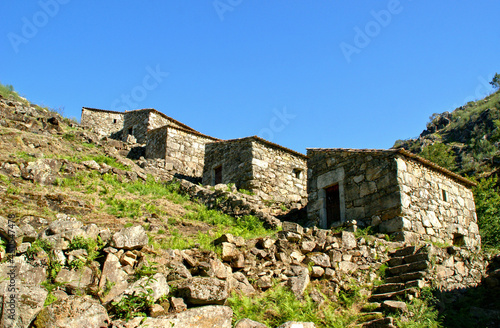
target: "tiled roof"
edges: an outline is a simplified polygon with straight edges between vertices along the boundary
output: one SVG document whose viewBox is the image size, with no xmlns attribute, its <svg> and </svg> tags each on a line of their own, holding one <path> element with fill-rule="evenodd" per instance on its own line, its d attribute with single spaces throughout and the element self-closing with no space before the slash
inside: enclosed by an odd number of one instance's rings
<svg viewBox="0 0 500 328">
<path fill-rule="evenodd" d="M 203 134 L 197 131 L 185 129 L 179 127 L 166 125 L 149 131 L 146 133 L 151 133 L 152 131 L 156 131 L 162 129 L 167 129 L 171 128 L 174 129 L 188 133 L 196 135 L 202 137 L 210 139 L 216 141 L 216 142 L 223 141 L 223 140 L 213 137 Z"/>
<path fill-rule="evenodd" d="M 113 111 L 101 109 L 92 108 L 86 107 L 82 107 L 82 111 L 84 109 L 101 112 L 111 113 L 118 114 L 122 114 L 122 115 L 127 113 L 139 111 L 151 111 L 169 120 L 187 130 L 198 132 L 198 131 L 181 122 L 176 120 L 157 110 L 153 108 L 149 108 L 132 110 L 123 112 Z"/>
<path fill-rule="evenodd" d="M 218 141 L 222 143 L 225 142 L 235 142 L 247 140 L 254 140 L 264 144 L 273 148 L 276 148 L 287 152 L 305 159 L 309 158 L 305 155 L 296 151 L 290 149 L 277 144 L 266 140 L 260 137 L 256 136 L 251 136 L 247 137 L 227 140 Z"/>
<path fill-rule="evenodd" d="M 476 183 L 451 171 L 436 164 L 424 158 L 414 154 L 402 148 L 396 149 L 356 149 L 334 148 L 308 148 L 306 149 L 315 152 L 329 151 L 334 152 L 354 152 L 377 153 L 400 154 L 424 165 L 449 177 L 460 182 L 468 187 L 472 187 L 477 185 Z"/>
<path fill-rule="evenodd" d="M 86 107 L 82 107 L 82 112 L 83 110 L 83 109 L 92 110 L 90 111 L 104 112 L 118 114 L 122 114 L 123 116 L 124 112 L 113 111 L 101 109 Z"/>
</svg>

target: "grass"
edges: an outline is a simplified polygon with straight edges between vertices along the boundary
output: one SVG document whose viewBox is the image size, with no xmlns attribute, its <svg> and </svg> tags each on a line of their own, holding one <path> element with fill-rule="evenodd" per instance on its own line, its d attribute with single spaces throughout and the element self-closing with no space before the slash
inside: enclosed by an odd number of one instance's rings
<svg viewBox="0 0 500 328">
<path fill-rule="evenodd" d="M 327 300 L 322 306 L 318 306 L 311 298 L 307 292 L 304 296 L 304 300 L 299 300 L 287 287 L 276 285 L 266 291 L 256 296 L 248 296 L 235 293 L 228 299 L 228 304 L 234 311 L 233 322 L 234 323 L 241 319 L 246 318 L 260 322 L 270 327 L 276 327 L 288 321 L 293 321 L 312 322 L 318 327 L 345 327 L 357 321 L 357 315 L 353 312 L 342 309 L 338 304 Z"/>
</svg>

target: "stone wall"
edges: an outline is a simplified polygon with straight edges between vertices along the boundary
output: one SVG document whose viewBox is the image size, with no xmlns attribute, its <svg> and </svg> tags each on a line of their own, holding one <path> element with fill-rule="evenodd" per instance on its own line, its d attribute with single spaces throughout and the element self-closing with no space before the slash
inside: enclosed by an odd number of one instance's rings
<svg viewBox="0 0 500 328">
<path fill-rule="evenodd" d="M 146 158 L 151 159 L 165 159 L 165 168 L 181 175 L 192 177 L 197 177 L 201 178 L 203 174 L 205 151 L 205 144 L 216 141 L 217 139 L 195 132 L 172 126 L 165 126 L 148 132 L 146 148 Z"/>
<path fill-rule="evenodd" d="M 205 163 L 203 173 L 203 179 L 202 183 L 205 185 L 215 185 L 214 169 L 218 167 L 222 168 L 222 183 L 225 184 L 233 183 L 239 189 L 251 190 L 253 188 L 250 184 L 252 177 L 252 143 L 250 139 L 241 139 L 222 142 L 210 143 L 205 146 Z"/>
<path fill-rule="evenodd" d="M 402 155 L 396 158 L 398 171 L 398 182 L 401 188 L 402 217 L 409 221 L 404 221 L 402 225 L 408 236 L 416 234 L 420 236 L 426 235 L 431 241 L 459 246 L 480 247 L 480 237 L 477 222 L 473 193 L 467 186 L 421 164 Z"/>
<path fill-rule="evenodd" d="M 308 192 L 309 196 L 308 209 L 308 217 L 311 224 L 327 228 L 325 201 L 325 188 L 338 184 L 340 196 L 340 210 L 341 222 L 356 220 L 361 227 L 370 225 L 373 216 L 378 216 L 383 220 L 390 219 L 400 214 L 401 210 L 400 196 L 397 175 L 397 165 L 390 153 L 380 152 L 357 152 L 308 149 L 308 169 Z"/>
<path fill-rule="evenodd" d="M 398 240 L 412 241 L 425 240 L 451 245 L 473 248 L 481 247 L 472 191 L 470 189 L 472 183 L 421 158 L 394 150 L 373 150 L 369 151 L 357 150 L 339 150 L 309 149 L 309 173 L 308 190 L 309 194 L 308 213 L 309 223 L 327 227 L 326 193 L 325 188 L 335 184 L 339 185 L 340 211 L 341 223 L 353 220 L 361 227 L 372 226 L 377 227 L 380 232 L 391 234 Z"/>
<path fill-rule="evenodd" d="M 307 172 L 306 167 L 306 157 L 302 155 L 265 141 L 257 137 L 251 137 L 210 144 L 206 145 L 205 158 L 205 165 L 202 184 L 215 185 L 215 171 L 216 167 L 222 167 L 222 184 L 234 183 L 238 189 L 245 189 L 254 193 L 262 199 L 280 202 L 301 202 L 304 206 L 307 198 L 306 191 Z"/>
<path fill-rule="evenodd" d="M 249 181 L 252 187 L 252 191 L 264 199 L 272 199 L 278 202 L 302 202 L 305 206 L 307 199 L 307 165 L 306 156 L 294 154 L 277 147 L 271 147 L 267 144 L 254 140 L 252 144 L 252 152 L 253 180 Z"/>
<path fill-rule="evenodd" d="M 101 136 L 110 136 L 122 130 L 124 122 L 124 113 L 102 110 L 82 107 L 82 111 L 81 120 L 81 125 L 92 129 Z"/>
</svg>

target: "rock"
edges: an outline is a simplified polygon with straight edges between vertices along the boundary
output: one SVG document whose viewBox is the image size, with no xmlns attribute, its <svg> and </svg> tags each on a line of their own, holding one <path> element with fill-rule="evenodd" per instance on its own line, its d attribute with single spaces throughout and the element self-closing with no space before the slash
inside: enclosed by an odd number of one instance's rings
<svg viewBox="0 0 500 328">
<path fill-rule="evenodd" d="M 324 270 L 321 266 L 314 266 L 312 267 L 311 276 L 314 278 L 318 278 L 322 277 L 325 272 L 325 268 Z"/>
<path fill-rule="evenodd" d="M 171 307 L 173 312 L 178 313 L 187 310 L 187 306 L 182 298 L 180 298 L 172 297 L 170 301 L 170 307 Z"/>
<path fill-rule="evenodd" d="M 111 243 L 111 246 L 116 248 L 129 250 L 132 249 L 137 249 L 147 245 L 149 240 L 146 232 L 143 227 L 138 225 L 133 227 L 125 228 L 122 229 L 118 232 L 113 235 Z"/>
<path fill-rule="evenodd" d="M 342 231 L 342 246 L 343 248 L 348 250 L 356 248 L 357 246 L 356 237 L 355 239 L 354 233 L 345 231 Z"/>
<path fill-rule="evenodd" d="M 261 323 L 246 318 L 238 321 L 234 327 L 235 328 L 267 328 L 269 327 Z"/>
<path fill-rule="evenodd" d="M 312 262 L 315 265 L 325 268 L 331 267 L 330 257 L 326 254 L 318 252 L 314 252 L 316 253 L 311 253 L 307 254 L 305 261 L 306 265 L 307 264 Z"/>
<path fill-rule="evenodd" d="M 93 280 L 93 274 L 92 270 L 88 267 L 84 267 L 77 271 L 64 269 L 61 269 L 55 279 L 55 282 L 65 285 L 70 293 L 75 294 L 75 292 L 81 292 L 87 288 L 92 284 Z"/>
<path fill-rule="evenodd" d="M 0 327 L 29 327 L 31 323 L 38 313 L 43 309 L 44 303 L 48 293 L 45 289 L 39 286 L 27 284 L 23 284 L 15 279 L 0 283 L 0 300 L 2 300 Z"/>
<path fill-rule="evenodd" d="M 37 238 L 38 235 L 36 231 L 31 225 L 27 224 L 22 224 L 20 227 L 21 230 L 23 235 L 23 242 L 34 242 Z"/>
<path fill-rule="evenodd" d="M 401 312 L 406 313 L 408 312 L 408 309 L 406 303 L 399 301 L 395 301 L 387 300 L 382 303 L 382 306 L 386 309 L 390 311 L 400 310 Z"/>
<path fill-rule="evenodd" d="M 250 283 L 247 278 L 243 273 L 240 272 L 236 272 L 234 273 L 228 277 L 227 281 L 229 286 L 229 292 L 235 291 L 247 296 L 250 295 L 255 294 L 255 291 L 256 292 L 254 288 Z"/>
<path fill-rule="evenodd" d="M 13 221 L 9 220 L 2 216 L 0 216 L 0 236 L 2 239 L 7 241 L 6 250 L 9 253 L 15 252 L 17 246 L 22 244 L 23 236 L 23 232 Z"/>
<path fill-rule="evenodd" d="M 24 179 L 31 180 L 37 183 L 49 185 L 55 183 L 59 171 L 61 167 L 61 163 L 59 160 L 51 159 L 46 159 L 42 158 L 37 160 L 38 161 L 28 163 L 27 167 L 22 171 L 22 176 Z"/>
<path fill-rule="evenodd" d="M 192 276 L 189 270 L 181 263 L 175 262 L 171 262 L 169 265 L 170 270 L 169 270 L 167 278 L 168 281 L 172 281 L 176 280 L 183 279 L 191 278 Z"/>
<path fill-rule="evenodd" d="M 315 328 L 316 326 L 311 322 L 302 322 L 288 321 L 290 322 L 286 322 L 278 327 L 279 328 Z"/>
<path fill-rule="evenodd" d="M 345 273 L 351 273 L 357 270 L 358 267 L 356 263 L 353 263 L 349 261 L 342 261 L 338 263 L 338 268 L 340 272 Z"/>
<path fill-rule="evenodd" d="M 282 230 L 286 232 L 290 232 L 302 235 L 304 231 L 303 232 L 303 227 L 296 223 L 286 221 L 282 223 Z"/>
<path fill-rule="evenodd" d="M 301 244 L 301 251 L 304 253 L 308 253 L 313 251 L 316 246 L 316 242 L 312 241 L 308 241 L 304 240 Z"/>
<path fill-rule="evenodd" d="M 101 167 L 97 162 L 93 160 L 88 160 L 90 161 L 84 161 L 81 163 L 87 167 L 87 168 L 95 170 L 100 170 L 101 168 Z"/>
<path fill-rule="evenodd" d="M 239 253 L 239 252 L 234 244 L 226 242 L 223 242 L 222 245 L 222 255 L 221 257 L 223 261 L 225 261 L 229 262 L 232 260 L 236 258 Z"/>
<path fill-rule="evenodd" d="M 297 298 L 301 299 L 305 290 L 310 282 L 308 269 L 304 267 L 298 266 L 292 266 L 291 268 L 293 272 L 294 276 L 291 277 L 287 282 L 287 284 Z"/>
<path fill-rule="evenodd" d="M 160 318 L 146 318 L 139 327 L 142 328 L 150 327 L 161 328 L 231 328 L 232 317 L 233 313 L 230 307 L 224 306 L 205 306 L 201 307 L 193 308 L 183 312 L 168 315 L 168 316 Z"/>
<path fill-rule="evenodd" d="M 264 249 L 268 249 L 272 247 L 274 245 L 275 241 L 274 239 L 267 237 L 263 237 L 265 238 L 260 238 L 257 243 L 258 245 Z"/>
<path fill-rule="evenodd" d="M 150 307 L 149 311 L 149 315 L 154 318 L 167 314 L 164 308 L 159 304 L 154 304 Z"/>
<path fill-rule="evenodd" d="M 269 288 L 272 287 L 272 282 L 271 277 L 266 275 L 261 277 L 256 281 L 256 285 L 260 288 L 264 290 Z"/>
<path fill-rule="evenodd" d="M 121 294 L 127 289 L 128 285 L 127 278 L 128 280 L 128 274 L 123 270 L 121 268 L 118 257 L 111 253 L 108 254 L 105 262 L 103 268 L 99 284 L 99 288 L 105 292 L 101 296 L 101 303 L 107 303 L 116 297 Z"/>
<path fill-rule="evenodd" d="M 17 164 L 13 164 L 5 163 L 3 166 L 4 171 L 8 174 L 15 178 L 17 178 L 21 177 L 21 170 L 20 170 L 18 165 Z"/>
<path fill-rule="evenodd" d="M 152 293 L 150 295 L 151 299 L 155 302 L 164 295 L 168 295 L 169 291 L 169 287 L 166 280 L 165 276 L 161 273 L 157 273 L 151 277 L 143 277 L 132 284 L 120 295 L 112 300 L 114 302 L 118 302 L 125 296 L 134 294 L 138 295 L 142 293 L 147 293 L 148 288 L 152 290 Z"/>
<path fill-rule="evenodd" d="M 301 263 L 305 258 L 305 256 L 301 253 L 297 251 L 293 251 L 290 255 L 291 258 L 295 260 L 299 263 Z"/>
<path fill-rule="evenodd" d="M 106 309 L 97 301 L 90 298 L 77 296 L 71 296 L 65 299 L 59 300 L 44 308 L 37 317 L 34 324 L 38 328 L 45 328 L 49 327 L 54 328 L 65 328 L 69 327 L 74 328 L 94 328 L 109 327 L 110 321 Z"/>
<path fill-rule="evenodd" d="M 244 238 L 238 236 L 234 236 L 231 234 L 223 234 L 222 236 L 215 240 L 213 241 L 214 245 L 218 245 L 224 242 L 231 243 L 239 247 L 243 246 L 245 245 L 245 241 Z"/>
<path fill-rule="evenodd" d="M 196 305 L 219 304 L 223 304 L 229 295 L 228 290 L 228 284 L 224 281 L 213 278 L 192 278 L 181 281 L 177 287 L 178 294 L 183 297 L 188 304 Z"/>
</svg>

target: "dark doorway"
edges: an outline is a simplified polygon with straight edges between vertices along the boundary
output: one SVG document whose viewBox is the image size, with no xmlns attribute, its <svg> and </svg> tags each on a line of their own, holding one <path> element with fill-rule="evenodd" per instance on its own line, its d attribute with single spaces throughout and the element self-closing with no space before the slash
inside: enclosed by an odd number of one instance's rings
<svg viewBox="0 0 500 328">
<path fill-rule="evenodd" d="M 219 167 L 214 168 L 214 183 L 215 185 L 223 183 L 222 182 L 222 166 L 217 166 Z"/>
<path fill-rule="evenodd" d="M 340 200 L 339 185 L 337 184 L 324 189 L 326 193 L 326 202 L 327 224 L 328 229 L 333 223 L 341 221 L 340 208 Z"/>
</svg>

